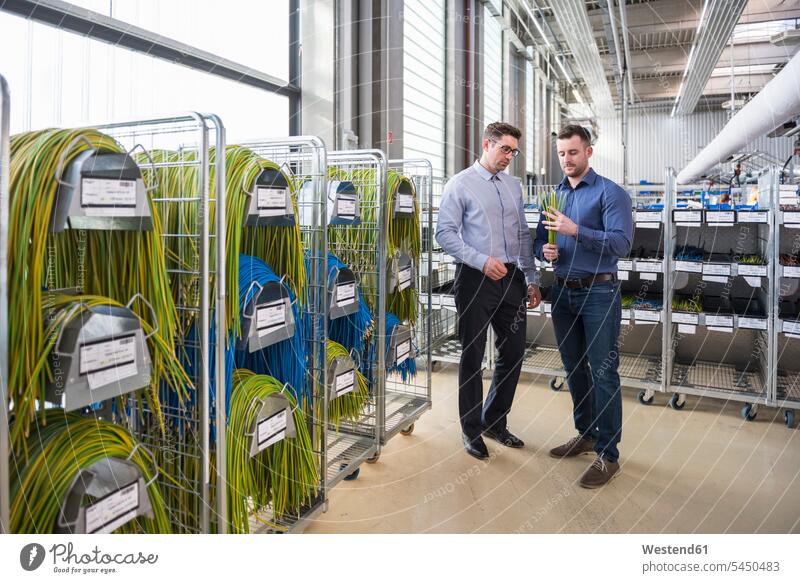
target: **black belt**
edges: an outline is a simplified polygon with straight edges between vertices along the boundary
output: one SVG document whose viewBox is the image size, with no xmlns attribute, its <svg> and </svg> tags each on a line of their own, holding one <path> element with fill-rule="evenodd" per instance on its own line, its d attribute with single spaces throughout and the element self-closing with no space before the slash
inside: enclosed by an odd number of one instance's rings
<svg viewBox="0 0 800 583">
<path fill-rule="evenodd" d="M 556 282 L 560 285 L 572 289 L 578 289 L 591 287 L 591 284 L 609 281 L 617 281 L 617 273 L 600 273 L 581 278 L 568 278 L 556 277 Z"/>
</svg>

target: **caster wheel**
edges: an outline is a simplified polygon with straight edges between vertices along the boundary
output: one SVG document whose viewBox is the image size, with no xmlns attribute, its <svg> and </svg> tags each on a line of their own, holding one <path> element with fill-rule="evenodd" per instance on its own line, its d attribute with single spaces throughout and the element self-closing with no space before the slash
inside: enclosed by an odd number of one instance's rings
<svg viewBox="0 0 800 583">
<path fill-rule="evenodd" d="M 677 410 L 682 410 L 684 407 L 686 402 L 684 397 L 683 399 L 680 394 L 676 393 L 672 395 L 669 401 L 669 405 L 672 409 Z"/>
<path fill-rule="evenodd" d="M 637 398 L 638 402 L 645 405 L 651 405 L 654 399 L 654 395 L 651 395 L 648 400 L 647 395 L 647 391 L 642 390 L 638 393 Z"/>
<path fill-rule="evenodd" d="M 549 387 L 554 391 L 560 391 L 563 387 L 564 383 L 564 379 L 557 377 L 553 377 L 549 383 Z"/>
<path fill-rule="evenodd" d="M 379 460 L 380 456 L 380 452 L 376 453 L 371 457 L 366 459 L 367 464 L 372 464 L 376 463 Z"/>
<path fill-rule="evenodd" d="M 784 418 L 786 426 L 790 429 L 794 427 L 795 423 L 795 412 L 792 410 L 786 410 L 784 413 Z"/>
<path fill-rule="evenodd" d="M 741 408 L 740 414 L 742 418 L 748 421 L 754 421 L 757 415 L 757 410 L 754 410 L 752 404 L 747 404 Z"/>
<path fill-rule="evenodd" d="M 357 469 L 343 478 L 346 481 L 352 481 L 357 479 L 360 473 L 360 468 L 357 468 Z"/>
<path fill-rule="evenodd" d="M 415 428 L 415 424 L 413 423 L 406 428 L 401 430 L 400 433 L 405 436 L 409 436 L 413 433 Z"/>
</svg>

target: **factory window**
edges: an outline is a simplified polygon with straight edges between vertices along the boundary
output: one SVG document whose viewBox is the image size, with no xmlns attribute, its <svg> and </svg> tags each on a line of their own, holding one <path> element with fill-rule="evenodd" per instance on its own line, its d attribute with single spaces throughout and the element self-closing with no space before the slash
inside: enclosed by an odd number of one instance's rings
<svg viewBox="0 0 800 583">
<path fill-rule="evenodd" d="M 502 46 L 503 28 L 500 20 L 492 15 L 487 7 L 484 7 L 484 21 L 483 80 L 482 94 L 483 98 L 483 113 L 484 127 L 490 123 L 502 120 L 503 116 L 502 102 L 503 98 L 503 53 Z"/>
</svg>

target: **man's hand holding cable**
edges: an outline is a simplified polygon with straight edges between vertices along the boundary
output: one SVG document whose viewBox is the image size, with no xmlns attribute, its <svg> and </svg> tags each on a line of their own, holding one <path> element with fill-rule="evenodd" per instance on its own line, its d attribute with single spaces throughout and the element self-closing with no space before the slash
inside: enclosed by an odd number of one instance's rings
<svg viewBox="0 0 800 583">
<path fill-rule="evenodd" d="M 555 231 L 566 236 L 577 237 L 578 233 L 578 225 L 561 212 L 556 209 L 552 209 L 548 211 L 544 211 L 544 215 L 550 220 L 543 221 L 545 228 L 549 231 Z"/>
</svg>

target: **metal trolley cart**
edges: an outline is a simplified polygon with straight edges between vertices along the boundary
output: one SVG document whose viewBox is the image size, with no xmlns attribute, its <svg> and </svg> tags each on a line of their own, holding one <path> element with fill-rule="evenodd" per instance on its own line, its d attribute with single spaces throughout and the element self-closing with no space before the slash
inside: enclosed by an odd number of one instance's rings
<svg viewBox="0 0 800 583">
<path fill-rule="evenodd" d="M 785 408 L 784 420 L 789 429 L 795 426 L 796 411 L 800 406 L 800 260 L 800 208 L 797 204 L 798 184 L 778 184 L 780 172 L 774 166 L 760 176 L 759 192 L 768 188 L 772 190 L 772 199 L 775 203 L 775 241 L 773 258 L 776 283 L 773 287 L 774 322 L 773 333 L 774 351 L 771 369 L 776 370 L 773 405 Z M 782 199 L 789 204 L 780 204 Z"/>
<path fill-rule="evenodd" d="M 343 445 L 328 423 L 328 407 L 330 398 L 327 357 L 329 294 L 327 279 L 327 239 L 328 205 L 327 152 L 321 139 L 314 136 L 295 136 L 249 141 L 242 145 L 261 157 L 276 164 L 295 184 L 297 191 L 297 213 L 287 206 L 285 211 L 276 207 L 291 203 L 283 200 L 269 201 L 270 193 L 277 192 L 281 197 L 280 189 L 274 190 L 276 175 L 268 170 L 255 181 L 255 200 L 250 200 L 254 213 L 247 221 L 266 220 L 268 225 L 280 225 L 287 220 L 299 224 L 307 264 L 306 283 L 307 296 L 302 311 L 307 324 L 303 341 L 309 356 L 309 366 L 306 372 L 310 389 L 309 403 L 304 407 L 316 464 L 320 471 L 319 495 L 314 501 L 291 516 L 276 520 L 269 507 L 251 519 L 251 532 L 299 532 L 322 511 L 326 509 L 329 490 L 341 475 L 336 469 L 343 463 Z M 357 455 L 349 459 L 346 469 L 361 462 Z M 284 211 L 295 215 L 289 219 L 281 216 Z M 271 216 L 256 219 L 255 214 Z"/>
<path fill-rule="evenodd" d="M 639 399 L 643 404 L 651 403 L 655 392 L 662 391 L 664 338 L 664 310 L 663 299 L 666 268 L 663 251 L 668 227 L 663 218 L 663 193 L 651 186 L 631 188 L 635 228 L 631 256 L 619 260 L 618 269 L 623 299 L 619 373 L 622 386 L 640 389 Z M 560 390 L 563 386 L 564 371 L 550 319 L 552 302 L 551 289 L 554 278 L 552 265 L 538 262 L 541 269 L 542 304 L 536 310 L 528 310 L 528 332 L 529 344 L 521 370 L 529 373 L 551 375 L 550 388 Z M 530 186 L 526 203 L 526 218 L 532 231 L 536 229 L 539 219 L 538 196 L 556 188 L 555 184 Z"/>
<path fill-rule="evenodd" d="M 180 322 L 175 351 L 186 356 L 196 364 L 186 370 L 194 388 L 193 398 L 186 402 L 162 402 L 161 407 L 165 429 L 160 428 L 157 414 L 146 407 L 140 411 L 133 407 L 130 423 L 134 433 L 155 453 L 160 465 L 169 468 L 175 480 L 159 479 L 172 522 L 177 532 L 190 533 L 225 532 L 227 512 L 225 481 L 225 431 L 212 432 L 212 421 L 218 428 L 226 423 L 224 390 L 216 391 L 216 401 L 211 401 L 211 386 L 224 387 L 225 347 L 208 334 L 198 334 L 196 330 L 222 329 L 225 310 L 224 247 L 225 203 L 216 193 L 225 193 L 225 173 L 224 156 L 211 160 L 211 149 L 225 151 L 225 128 L 216 116 L 193 113 L 183 116 L 101 126 L 100 130 L 110 135 L 128 148 L 140 145 L 150 152 L 161 149 L 175 152 L 174 157 L 153 164 L 155 170 L 180 169 L 190 179 L 177 189 L 162 184 L 152 199 L 164 222 L 163 236 L 166 249 L 179 240 L 188 251 L 184 262 L 168 255 L 167 270 L 173 290 L 189 290 L 174 297 Z M 175 228 L 169 229 L 167 217 L 170 212 L 178 212 L 191 219 L 174 222 Z M 224 227 L 215 235 L 211 234 L 211 220 Z M 223 453 L 212 461 L 213 452 Z M 218 364 L 214 369 L 211 365 L 212 360 Z"/>
<path fill-rule="evenodd" d="M 388 377 L 386 383 L 386 411 L 382 441 L 387 442 L 397 431 L 407 436 L 413 432 L 415 421 L 432 406 L 432 363 L 431 348 L 433 344 L 433 329 L 432 266 L 434 262 L 433 243 L 433 194 L 435 186 L 441 187 L 443 181 L 434 179 L 432 165 L 427 159 L 389 160 L 389 167 L 411 179 L 415 185 L 419 215 L 421 251 L 420 263 L 417 267 L 418 317 L 412 328 L 412 335 L 416 344 L 417 377 L 404 380 L 397 373 Z"/>
<path fill-rule="evenodd" d="M 673 393 L 669 404 L 676 409 L 684 407 L 684 395 L 691 394 L 744 402 L 742 414 L 746 419 L 754 418 L 758 404 L 770 404 L 773 381 L 773 313 L 775 248 L 773 203 L 770 173 L 763 174 L 758 189 L 758 204 L 748 204 L 743 200 L 699 205 L 691 194 L 688 200 L 678 195 L 674 171 L 668 169 L 667 176 L 671 231 L 667 249 L 667 262 L 671 280 L 665 302 L 669 309 L 666 322 L 669 331 L 667 389 Z"/>
</svg>

